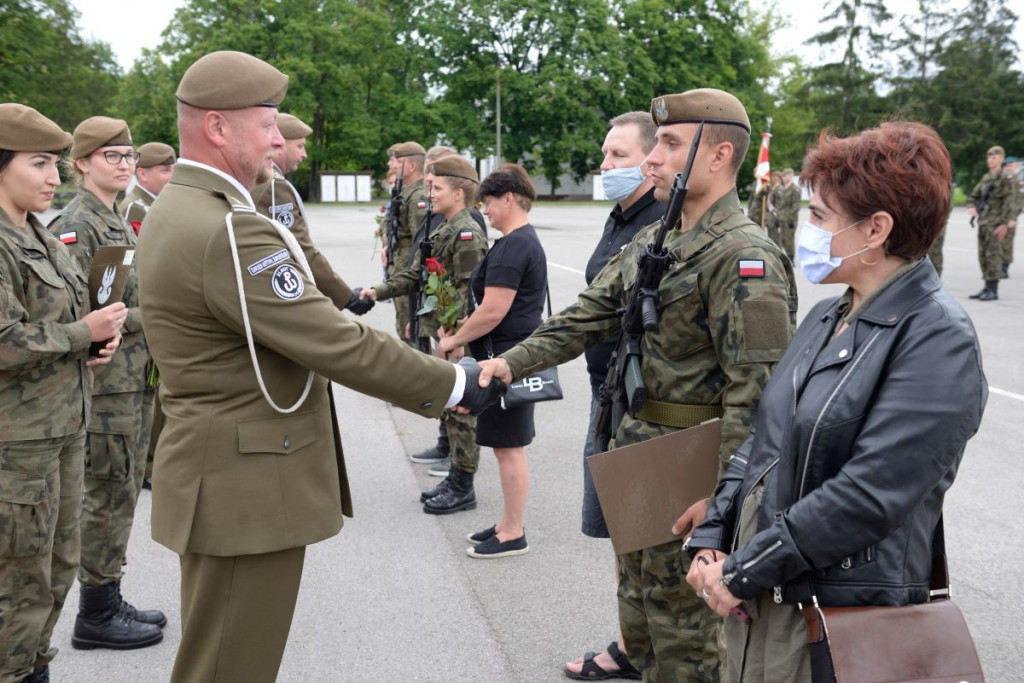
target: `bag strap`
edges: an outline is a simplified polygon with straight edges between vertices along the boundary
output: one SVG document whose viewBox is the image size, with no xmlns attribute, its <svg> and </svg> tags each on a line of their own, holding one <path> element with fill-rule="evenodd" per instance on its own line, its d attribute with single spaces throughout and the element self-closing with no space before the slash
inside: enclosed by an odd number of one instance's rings
<svg viewBox="0 0 1024 683">
<path fill-rule="evenodd" d="M 483 340 L 485 351 L 489 359 L 493 359 L 494 355 L 492 339 L 490 332 Z M 550 287 L 546 286 L 545 294 L 548 317 L 549 319 L 552 315 L 552 309 L 550 291 Z"/>
</svg>

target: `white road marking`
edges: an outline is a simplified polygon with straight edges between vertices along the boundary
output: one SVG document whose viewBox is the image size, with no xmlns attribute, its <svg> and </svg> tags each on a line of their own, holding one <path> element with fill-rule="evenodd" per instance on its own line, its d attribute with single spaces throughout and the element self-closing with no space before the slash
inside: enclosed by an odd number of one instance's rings
<svg viewBox="0 0 1024 683">
<path fill-rule="evenodd" d="M 549 266 L 565 270 L 585 277 L 586 273 L 583 271 L 549 261 L 547 263 Z"/>
</svg>

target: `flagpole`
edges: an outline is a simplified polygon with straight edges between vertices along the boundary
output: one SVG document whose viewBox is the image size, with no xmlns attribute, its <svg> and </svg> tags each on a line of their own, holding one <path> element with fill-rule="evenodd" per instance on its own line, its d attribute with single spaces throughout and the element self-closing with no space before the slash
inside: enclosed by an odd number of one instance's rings
<svg viewBox="0 0 1024 683">
<path fill-rule="evenodd" d="M 766 219 L 766 215 L 768 200 L 768 193 L 770 190 L 770 171 L 769 152 L 771 133 L 772 117 L 768 116 L 767 119 L 766 131 L 762 133 L 762 140 L 757 167 L 757 180 L 755 188 L 755 194 L 764 186 L 761 179 L 767 175 L 768 179 L 768 188 L 762 196 L 760 201 L 761 205 L 761 219 L 760 223 L 763 232 L 767 233 Z M 765 165 L 762 171 L 762 164 Z"/>
</svg>

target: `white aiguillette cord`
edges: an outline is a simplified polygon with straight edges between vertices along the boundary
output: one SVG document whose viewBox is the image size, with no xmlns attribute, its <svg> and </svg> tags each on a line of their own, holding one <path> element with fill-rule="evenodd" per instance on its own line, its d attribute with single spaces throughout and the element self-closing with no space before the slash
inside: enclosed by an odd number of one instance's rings
<svg viewBox="0 0 1024 683">
<path fill-rule="evenodd" d="M 290 408 L 280 408 L 270 396 L 264 381 L 257 357 L 245 297 L 239 259 L 232 221 L 232 212 L 226 215 L 226 223 L 240 301 L 243 322 L 252 362 L 260 389 L 269 405 L 278 413 L 286 414 L 294 412 L 308 398 L 316 374 L 310 370 L 302 395 Z M 310 267 L 293 235 L 277 222 L 260 215 L 247 206 L 233 205 L 233 209 L 252 214 L 270 222 L 281 236 L 293 258 L 297 261 L 311 282 L 314 281 Z"/>
</svg>

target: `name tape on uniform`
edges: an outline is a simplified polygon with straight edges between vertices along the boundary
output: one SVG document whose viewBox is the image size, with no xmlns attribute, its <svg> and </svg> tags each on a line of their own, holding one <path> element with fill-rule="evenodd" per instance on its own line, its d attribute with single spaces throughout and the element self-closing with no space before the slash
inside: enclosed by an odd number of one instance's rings
<svg viewBox="0 0 1024 683">
<path fill-rule="evenodd" d="M 765 273 L 764 265 L 764 261 L 758 259 L 756 260 L 740 260 L 738 268 L 740 277 L 746 277 L 763 278 Z"/>
<path fill-rule="evenodd" d="M 250 275 L 254 276 L 267 269 L 289 258 L 290 255 L 287 249 L 283 249 L 263 259 L 248 266 L 247 269 Z"/>
</svg>

